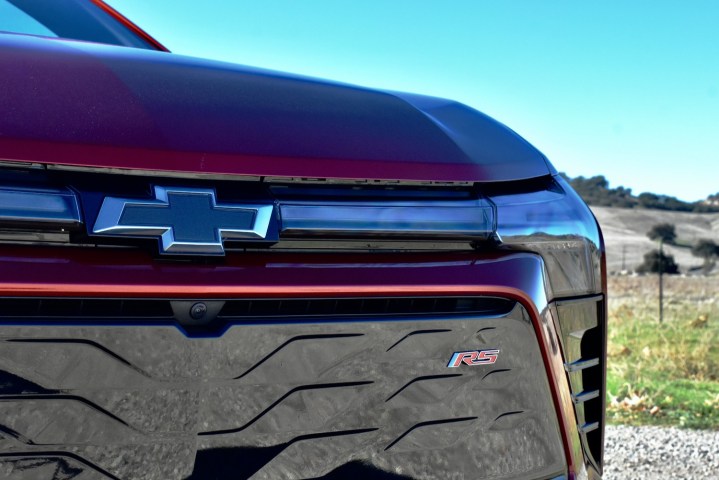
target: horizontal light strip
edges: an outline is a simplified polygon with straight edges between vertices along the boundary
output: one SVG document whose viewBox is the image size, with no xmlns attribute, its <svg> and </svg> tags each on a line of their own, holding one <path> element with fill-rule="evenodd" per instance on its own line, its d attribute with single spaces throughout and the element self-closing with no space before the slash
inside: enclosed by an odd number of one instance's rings
<svg viewBox="0 0 719 480">
<path fill-rule="evenodd" d="M 278 215 L 279 237 L 284 240 L 353 239 L 385 241 L 400 240 L 474 241 L 485 240 L 494 236 L 496 223 L 494 206 L 488 200 L 480 198 L 471 200 L 371 201 L 314 201 L 276 200 Z M 76 193 L 69 189 L 34 188 L 29 186 L 13 187 L 0 185 L 0 229 L 63 230 L 79 226 L 83 220 L 80 213 Z"/>
<path fill-rule="evenodd" d="M 351 202 L 280 202 L 281 228 L 280 237 L 376 237 L 380 238 L 389 236 L 402 237 L 436 237 L 456 239 L 487 239 L 494 234 L 494 219 L 493 208 L 484 199 L 460 201 L 396 202 L 369 203 Z"/>
<path fill-rule="evenodd" d="M 17 188 L 4 186 L 0 186 L 0 225 L 7 224 L 14 226 L 36 226 L 49 225 L 59 228 L 70 228 L 80 224 L 81 220 L 76 197 L 74 193 L 68 189 Z"/>
</svg>

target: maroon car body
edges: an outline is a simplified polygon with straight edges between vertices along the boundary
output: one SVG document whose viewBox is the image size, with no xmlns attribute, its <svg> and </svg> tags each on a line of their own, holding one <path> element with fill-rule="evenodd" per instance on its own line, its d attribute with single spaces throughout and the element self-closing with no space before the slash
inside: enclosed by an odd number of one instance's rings
<svg viewBox="0 0 719 480">
<path fill-rule="evenodd" d="M 0 470 L 9 478 L 311 478 L 600 478 L 602 465 L 606 342 L 606 285 L 602 237 L 593 215 L 543 155 L 514 132 L 480 112 L 449 100 L 361 87 L 173 54 L 101 1 L 62 0 L 62 8 L 89 13 L 107 28 L 102 37 L 61 35 L 66 38 L 0 32 L 0 401 Z M 254 228 L 263 206 L 270 212 L 262 238 L 249 237 L 251 229 L 213 225 L 214 213 L 255 209 Z M 494 364 L 446 367 L 455 351 L 499 350 Z M 215 250 L 198 238 L 179 239 L 182 221 L 211 229 Z M 12 7 L 42 16 L 38 0 L 11 0 Z M 149 212 L 162 216 L 175 209 L 166 226 L 136 220 Z M 193 210 L 197 198 L 208 198 L 211 215 Z M 172 250 L 164 237 L 174 232 L 180 250 Z"/>
<path fill-rule="evenodd" d="M 543 155 L 509 129 L 481 113 L 452 101 L 406 94 L 375 91 L 354 86 L 148 50 L 126 49 L 74 41 L 54 41 L 49 49 L 47 39 L 6 35 L 3 39 L 3 104 L 9 113 L 1 118 L 3 156 L 13 160 L 82 166 L 239 175 L 332 178 L 364 178 L 370 170 L 379 179 L 404 180 L 486 182 L 533 178 L 554 173 Z"/>
</svg>

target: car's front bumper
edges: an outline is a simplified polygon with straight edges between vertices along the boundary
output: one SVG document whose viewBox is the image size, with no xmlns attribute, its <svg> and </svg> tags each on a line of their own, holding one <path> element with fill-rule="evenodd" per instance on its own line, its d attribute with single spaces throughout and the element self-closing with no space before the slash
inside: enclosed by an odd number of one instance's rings
<svg viewBox="0 0 719 480">
<path fill-rule="evenodd" d="M 542 258 L 532 254 L 419 254 L 295 255 L 275 253 L 230 256 L 224 264 L 154 263 L 143 252 L 118 250 L 42 249 L 6 248 L 0 260 L 0 297 L 12 308 L 0 313 L 2 389 L 0 468 L 11 478 L 27 478 L 52 468 L 117 478 L 543 478 L 586 473 L 552 307 L 546 297 Z M 111 318 L 96 309 L 119 299 L 171 303 L 174 307 L 201 302 L 229 304 L 240 299 L 275 303 L 277 311 L 229 309 L 207 328 L 184 324 L 175 313 L 167 317 L 144 315 L 141 306 Z M 407 306 L 406 299 L 460 298 L 505 298 L 504 307 L 448 312 Z M 454 351 L 500 349 L 496 364 L 446 368 Z M 297 301 L 336 301 L 334 309 L 297 314 Z M 375 299 L 394 300 L 384 313 L 361 302 Z M 50 315 L 44 313 L 42 302 L 70 302 Z"/>
</svg>

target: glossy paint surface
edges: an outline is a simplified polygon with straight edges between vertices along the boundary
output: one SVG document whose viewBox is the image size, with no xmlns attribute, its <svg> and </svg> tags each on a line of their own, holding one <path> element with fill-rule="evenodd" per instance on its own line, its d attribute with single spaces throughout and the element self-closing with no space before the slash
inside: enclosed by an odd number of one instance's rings
<svg viewBox="0 0 719 480">
<path fill-rule="evenodd" d="M 231 328 L 220 339 L 188 339 L 170 327 L 5 327 L 0 356 L 0 377 L 3 381 L 1 427 L 9 436 L 4 451 L 37 463 L 21 472 L 32 475 L 54 450 L 73 468 L 98 473 L 108 478 L 188 479 L 229 478 L 344 478 L 337 471 L 364 472 L 365 478 L 393 474 L 398 478 L 476 478 L 529 479 L 560 475 L 565 467 L 558 425 L 553 415 L 549 385 L 528 317 L 520 307 L 500 318 L 465 317 L 394 321 L 390 318 L 361 322 L 249 325 Z M 503 353 L 493 366 L 458 368 L 449 372 L 445 365 L 452 350 L 465 345 L 498 347 Z M 0 463 L 9 463 L 0 453 Z"/>
<path fill-rule="evenodd" d="M 0 58 L 4 73 L 0 79 L 0 103 L 5 107 L 0 122 L 0 151 L 4 160 L 56 164 L 241 175 L 441 181 L 505 181 L 545 176 L 553 171 L 542 154 L 510 130 L 489 117 L 453 101 L 376 90 L 160 52 L 22 35 L 0 34 Z"/>
<path fill-rule="evenodd" d="M 0 423 L 9 434 L 0 461 L 22 466 L 64 463 L 68 468 L 98 472 L 110 478 L 220 478 L 235 469 L 236 478 L 322 477 L 333 478 L 385 478 L 476 477 L 478 471 L 494 478 L 535 478 L 562 474 L 567 463 L 563 447 L 567 418 L 554 419 L 552 399 L 562 405 L 568 397 L 566 379 L 552 368 L 562 360 L 543 294 L 541 259 L 535 255 L 513 254 L 505 256 L 449 255 L 294 256 L 270 254 L 242 256 L 241 267 L 231 255 L 226 266 L 149 264 L 136 252 L 116 253 L 101 262 L 90 254 L 73 259 L 70 250 L 11 249 L 0 261 L 0 272 L 16 271 L 0 277 L 2 296 L 30 295 L 137 296 L 136 286 L 142 278 L 145 297 L 173 293 L 188 299 L 252 296 L 444 295 L 449 294 L 501 295 L 524 304 L 505 316 L 384 319 L 285 323 L 278 321 L 236 325 L 217 338 L 189 339 L 173 326 L 33 326 L 30 320 L 3 327 L 3 346 L 0 360 L 7 408 Z M 502 353 L 490 368 L 470 367 L 447 370 L 446 364 L 454 350 L 497 348 Z M 40 281 L 28 291 L 20 285 L 30 277 Z"/>
<path fill-rule="evenodd" d="M 229 254 L 222 263 L 164 262 L 154 261 L 149 253 L 127 249 L 42 248 L 5 247 L 0 255 L 0 295 L 9 296 L 170 297 L 220 297 L 334 295 L 361 294 L 452 293 L 498 293 L 511 298 L 527 297 L 540 308 L 547 303 L 542 278 L 526 274 L 540 268 L 541 260 L 536 255 L 516 254 L 507 256 L 479 255 L 473 253 L 423 254 L 283 254 L 279 253 Z"/>
<path fill-rule="evenodd" d="M 548 271 L 547 279 L 547 290 L 549 298 L 575 297 L 606 292 L 602 284 L 602 277 L 604 246 L 599 227 L 591 211 L 566 181 L 557 175 L 553 177 L 546 190 L 527 193 L 502 193 L 490 196 L 497 209 L 497 232 L 504 246 L 511 249 L 535 252 L 542 256 Z"/>
</svg>

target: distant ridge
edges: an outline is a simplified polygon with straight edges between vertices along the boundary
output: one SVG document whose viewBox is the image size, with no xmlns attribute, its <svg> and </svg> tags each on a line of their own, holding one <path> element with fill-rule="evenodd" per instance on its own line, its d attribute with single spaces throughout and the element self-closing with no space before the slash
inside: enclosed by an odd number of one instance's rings
<svg viewBox="0 0 719 480">
<path fill-rule="evenodd" d="M 635 208 L 682 212 L 707 213 L 719 213 L 719 193 L 709 196 L 706 200 L 695 202 L 685 202 L 671 196 L 645 192 L 636 196 L 632 194 L 632 190 L 621 186 L 614 188 L 609 188 L 609 181 L 602 175 L 586 178 L 582 176 L 571 178 L 564 173 L 560 173 L 589 205 L 594 206 L 625 208 Z"/>
<path fill-rule="evenodd" d="M 719 213 L 703 213 L 681 212 L 641 208 L 624 208 L 593 206 L 591 208 L 601 227 L 606 245 L 607 263 L 609 273 L 632 272 L 642 263 L 644 254 L 659 247 L 656 242 L 652 241 L 647 237 L 647 233 L 655 224 L 668 223 L 675 225 L 677 236 L 676 244 L 672 245 L 664 244 L 664 251 L 675 258 L 682 273 L 701 273 L 703 260 L 691 254 L 691 246 L 701 239 L 707 239 L 719 244 Z"/>
</svg>

